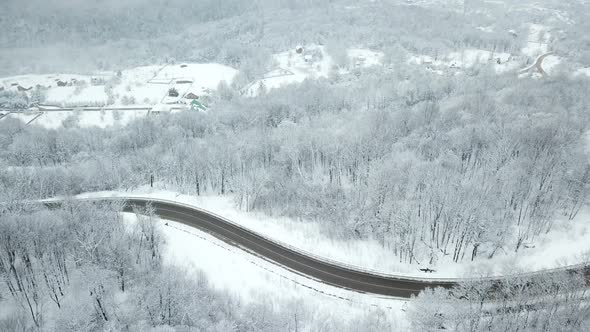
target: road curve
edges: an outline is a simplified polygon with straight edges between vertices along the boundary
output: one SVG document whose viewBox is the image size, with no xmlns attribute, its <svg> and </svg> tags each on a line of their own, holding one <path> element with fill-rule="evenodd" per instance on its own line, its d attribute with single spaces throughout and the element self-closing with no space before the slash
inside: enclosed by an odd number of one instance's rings
<svg viewBox="0 0 590 332">
<path fill-rule="evenodd" d="M 538 57 L 533 64 L 519 71 L 519 75 L 530 71 L 535 68 L 536 68 L 539 73 L 543 76 L 547 76 L 547 72 L 543 69 L 542 64 L 546 57 L 547 57 L 554 54 L 554 53 L 555 52 L 551 51 L 543 54 Z"/>
<path fill-rule="evenodd" d="M 303 253 L 269 239 L 214 214 L 189 206 L 173 202 L 155 199 L 143 198 L 116 198 L 125 202 L 123 212 L 133 212 L 136 207 L 142 208 L 150 205 L 160 218 L 181 223 L 208 233 L 221 240 L 231 245 L 236 246 L 250 253 L 294 272 L 330 285 L 358 292 L 405 298 L 409 298 L 427 288 L 441 287 L 450 288 L 457 285 L 458 279 L 436 279 L 401 277 L 377 274 L 342 265 Z M 577 266 L 565 269 L 569 271 L 584 271 L 586 277 L 590 278 L 590 268 L 586 266 Z M 61 207 L 62 201 L 44 201 L 45 205 L 51 208 Z M 97 198 L 84 200 L 96 202 L 114 199 Z"/>
</svg>

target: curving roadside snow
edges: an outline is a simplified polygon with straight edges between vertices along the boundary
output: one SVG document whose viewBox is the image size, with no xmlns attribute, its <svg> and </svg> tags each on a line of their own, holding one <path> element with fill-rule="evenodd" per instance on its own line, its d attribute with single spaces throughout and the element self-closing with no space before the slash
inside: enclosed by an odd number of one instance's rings
<svg viewBox="0 0 590 332">
<path fill-rule="evenodd" d="M 176 222 L 166 221 L 157 224 L 164 236 L 165 244 L 163 252 L 164 265 L 178 267 L 185 270 L 187 274 L 196 276 L 202 273 L 206 275 L 210 285 L 216 289 L 236 295 L 245 303 L 270 303 L 275 306 L 304 303 L 317 309 L 313 315 L 339 317 L 344 320 L 353 320 L 367 314 L 376 314 L 380 311 L 386 311 L 386 317 L 395 328 L 392 330 L 407 330 L 404 310 L 407 300 L 392 301 L 393 298 L 385 298 L 367 294 L 358 293 L 330 286 L 288 271 L 262 259 L 227 244 L 208 234 Z M 132 223 L 137 217 L 133 214 L 124 213 L 125 220 Z"/>
<path fill-rule="evenodd" d="M 163 249 L 164 264 L 182 268 L 190 275 L 204 273 L 213 287 L 237 295 L 243 302 L 255 302 L 264 301 L 278 306 L 305 303 L 318 309 L 313 314 L 339 317 L 346 320 L 354 320 L 359 317 L 369 314 L 381 315 L 385 312 L 384 318 L 393 326 L 393 330 L 407 330 L 409 322 L 405 316 L 406 300 L 359 293 L 327 285 L 315 280 L 284 269 L 279 266 L 227 244 L 208 234 L 185 225 L 169 221 L 164 221 L 157 224 L 164 235 L 166 243 Z M 233 208 L 229 199 L 216 197 L 195 197 L 179 194 L 169 191 L 152 191 L 147 188 L 130 192 L 109 192 L 87 193 L 76 198 L 104 198 L 131 197 L 166 200 L 172 200 L 182 205 L 190 205 L 202 209 L 206 205 L 217 213 L 227 217 L 228 211 L 240 214 L 239 220 L 243 227 L 243 221 L 249 214 L 240 212 Z M 545 249 L 537 254 L 536 261 L 547 261 L 547 253 L 551 254 L 551 250 L 556 248 L 554 244 L 555 238 L 551 238 Z M 125 213 L 123 218 L 132 223 L 136 215 Z M 572 243 L 570 238 L 564 238 L 560 241 L 566 246 Z M 519 272 L 519 268 L 511 266 L 508 274 Z M 581 238 L 587 237 L 587 233 L 580 233 Z M 226 203 L 219 203 L 221 198 Z M 259 216 L 250 217 L 255 219 Z"/>
<path fill-rule="evenodd" d="M 436 266 L 429 266 L 437 271 L 431 274 L 425 274 L 418 269 L 425 266 L 400 263 L 384 248 L 375 241 L 367 240 L 337 241 L 324 236 L 316 223 L 292 220 L 287 218 L 272 218 L 260 213 L 248 213 L 238 210 L 229 197 L 209 196 L 198 197 L 180 194 L 170 191 L 152 191 L 148 187 L 130 192 L 108 192 L 83 194 L 79 197 L 146 197 L 170 200 L 189 205 L 215 213 L 262 235 L 320 257 L 384 274 L 414 277 L 441 278 L 451 278 L 506 275 L 522 272 L 531 272 L 587 262 L 590 256 L 590 242 L 586 240 L 590 229 L 590 209 L 583 210 L 573 222 L 558 219 L 552 232 L 537 239 L 535 243 L 527 243 L 530 248 L 521 250 L 518 254 L 511 252 L 500 252 L 493 260 L 483 259 L 458 264 L 441 259 Z"/>
</svg>

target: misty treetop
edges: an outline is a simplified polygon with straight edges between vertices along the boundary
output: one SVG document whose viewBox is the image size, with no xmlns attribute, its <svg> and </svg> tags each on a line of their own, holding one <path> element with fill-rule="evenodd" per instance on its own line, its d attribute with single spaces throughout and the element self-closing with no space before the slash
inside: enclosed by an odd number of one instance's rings
<svg viewBox="0 0 590 332">
<path fill-rule="evenodd" d="M 363 1 L 340 0 L 336 1 L 215 0 L 127 1 L 27 1 L 7 0 L 0 3 L 0 62 L 2 75 L 37 72 L 114 70 L 169 61 L 202 62 L 218 62 L 239 68 L 243 72 L 254 71 L 269 64 L 271 54 L 292 48 L 299 44 L 340 44 L 349 47 L 359 45 L 384 51 L 389 56 L 399 56 L 399 50 L 436 57 L 447 52 L 467 48 L 477 48 L 495 52 L 517 53 L 528 38 L 528 22 L 543 21 L 547 15 L 545 11 L 523 10 L 510 11 L 483 1 L 467 1 L 466 13 L 458 2 L 453 2 L 451 7 L 409 5 L 399 0 Z M 574 59 L 588 59 L 588 48 L 583 46 L 586 35 L 583 27 L 552 20 L 554 45 Z M 573 21 L 586 25 L 588 13 L 576 2 L 563 2 L 546 0 L 544 4 L 568 13 Z M 508 2 L 513 6 L 531 4 L 523 1 Z M 494 30 L 482 32 L 479 28 L 494 25 Z"/>
</svg>

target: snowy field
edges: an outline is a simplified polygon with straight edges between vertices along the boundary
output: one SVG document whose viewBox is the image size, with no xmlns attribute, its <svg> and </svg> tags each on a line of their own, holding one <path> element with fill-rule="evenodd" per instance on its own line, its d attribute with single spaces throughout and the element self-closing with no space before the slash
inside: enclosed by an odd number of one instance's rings
<svg viewBox="0 0 590 332">
<path fill-rule="evenodd" d="M 171 200 L 201 208 L 222 216 L 271 239 L 295 247 L 299 250 L 359 268 L 387 274 L 421 277 L 446 278 L 489 276 L 512 274 L 520 272 L 530 272 L 586 262 L 590 257 L 590 241 L 587 241 L 590 231 L 590 210 L 587 208 L 581 212 L 574 221 L 557 220 L 552 232 L 539 238 L 533 243 L 528 243 L 529 248 L 522 249 L 518 254 L 506 251 L 498 253 L 493 259 L 479 258 L 473 262 L 465 261 L 459 264 L 446 260 L 439 260 L 437 264 L 428 266 L 435 269 L 436 273 L 426 274 L 418 270 L 425 266 L 404 264 L 394 261 L 393 255 L 375 241 L 365 240 L 337 241 L 330 239 L 323 235 L 316 223 L 297 221 L 286 218 L 272 218 L 260 213 L 248 213 L 238 210 L 229 197 L 209 196 L 188 196 L 169 191 L 152 191 L 149 187 L 131 192 L 109 192 L 85 194 L 80 197 L 114 197 L 121 196 L 157 198 Z"/>
<path fill-rule="evenodd" d="M 42 114 L 39 112 L 26 112 L 22 113 L 8 113 L 7 115 L 0 119 L 0 121 L 2 121 L 8 119 L 16 119 L 21 121 L 25 123 L 29 123 L 39 117 Z"/>
<path fill-rule="evenodd" d="M 224 81 L 230 84 L 239 71 L 230 67 L 212 63 L 209 64 L 180 64 L 160 66 L 147 66 L 134 68 L 122 71 L 121 79 L 121 83 L 112 90 L 119 104 L 126 95 L 127 99 L 134 98 L 135 103 L 154 104 L 161 102 L 171 103 L 178 101 L 179 98 L 168 99 L 167 94 L 169 89 L 174 88 L 178 90 L 180 98 L 189 92 L 199 96 L 208 95 L 210 91 L 215 90 L 220 82 Z"/>
<path fill-rule="evenodd" d="M 519 61 L 509 53 L 493 52 L 476 49 L 468 49 L 461 51 L 453 52 L 436 57 L 425 55 L 412 55 L 407 62 L 411 64 L 422 65 L 434 70 L 439 69 L 455 69 L 470 68 L 479 65 L 491 65 L 497 73 L 501 73 L 517 69 L 520 65 Z M 437 70 L 436 72 L 441 74 L 446 71 Z"/>
<path fill-rule="evenodd" d="M 46 99 L 45 104 L 67 107 L 77 106 L 134 105 L 145 104 L 152 105 L 162 102 L 172 103 L 181 101 L 182 97 L 190 92 L 198 96 L 207 95 L 218 87 L 219 83 L 224 81 L 230 84 L 238 73 L 237 69 L 214 63 L 199 64 L 195 63 L 184 64 L 144 66 L 123 70 L 119 72 L 100 72 L 90 75 L 51 74 L 47 75 L 29 75 L 0 78 L 0 86 L 8 90 L 18 91 L 19 86 L 30 92 L 39 86 L 45 89 Z M 172 88 L 176 88 L 180 95 L 175 98 L 167 98 L 168 92 Z"/>
<path fill-rule="evenodd" d="M 56 111 L 34 112 L 10 113 L 0 121 L 7 119 L 17 119 L 27 124 L 39 126 L 48 129 L 58 129 L 64 127 L 73 127 L 86 128 L 93 127 L 104 128 L 118 125 L 123 126 L 134 120 L 144 117 L 152 113 L 170 112 L 169 108 L 162 111 L 156 109 L 152 111 L 148 110 L 113 110 L 79 111 Z M 146 104 L 145 108 L 150 108 Z"/>
<path fill-rule="evenodd" d="M 302 83 L 306 78 L 315 79 L 328 76 L 333 66 L 333 60 L 327 53 L 324 47 L 319 45 L 307 45 L 300 54 L 294 49 L 273 55 L 273 59 L 276 68 L 266 74 L 264 78 L 253 82 L 243 89 L 244 96 L 254 97 L 269 90 L 296 83 Z"/>
<path fill-rule="evenodd" d="M 546 73 L 550 75 L 554 74 L 558 72 L 559 72 L 559 66 L 562 62 L 562 58 L 556 55 L 549 55 L 544 59 L 543 64 L 542 66 Z"/>
<path fill-rule="evenodd" d="M 355 48 L 347 50 L 347 54 L 351 64 L 351 66 L 355 68 L 360 67 L 365 67 L 378 66 L 383 64 L 384 53 L 383 52 L 366 49 L 358 48 Z"/>
<path fill-rule="evenodd" d="M 6 88 L 12 88 L 16 91 L 16 86 L 19 85 L 25 88 L 35 87 L 37 84 L 47 88 L 53 88 L 58 86 L 57 81 L 68 82 L 76 81 L 79 82 L 83 81 L 90 82 L 92 77 L 108 79 L 114 75 L 110 72 L 100 72 L 95 75 L 63 74 L 30 75 L 22 75 L 0 78 L 0 86 L 4 86 Z"/>
<path fill-rule="evenodd" d="M 548 47 L 550 40 L 551 36 L 550 31 L 549 33 L 550 28 L 546 26 L 538 24 L 531 24 L 529 28 L 529 32 L 527 42 L 525 46 L 521 50 L 523 54 L 529 57 L 534 58 L 549 51 Z"/>
<path fill-rule="evenodd" d="M 446 10 L 459 12 L 462 10 L 463 0 L 404 0 L 399 4 L 410 6 L 418 6 L 426 8 L 435 8 L 439 10 L 442 9 Z"/>
<path fill-rule="evenodd" d="M 316 45 L 308 45 L 302 48 L 303 52 L 299 53 L 295 49 L 272 55 L 276 68 L 269 72 L 262 78 L 251 83 L 243 89 L 243 95 L 250 97 L 255 97 L 267 91 L 291 84 L 300 83 L 307 79 L 316 79 L 329 76 L 332 71 L 336 69 L 341 73 L 347 73 L 349 68 L 338 68 L 332 57 L 326 50 L 324 46 Z M 349 62 L 349 67 L 355 68 L 381 65 L 384 55 L 382 52 L 359 48 L 354 48 L 346 50 L 346 54 Z"/>
<path fill-rule="evenodd" d="M 188 108 L 189 99 L 183 98 L 190 93 L 198 96 L 208 96 L 223 81 L 230 84 L 238 73 L 235 69 L 215 63 L 207 64 L 186 64 L 138 67 L 115 73 L 98 73 L 94 75 L 68 75 L 64 74 L 46 75 L 30 75 L 9 77 L 0 79 L 0 86 L 17 92 L 19 86 L 28 89 L 29 95 L 37 85 L 44 87 L 46 98 L 44 104 L 53 106 L 41 106 L 39 111 L 33 111 L 22 113 L 10 113 L 5 119 L 11 118 L 50 129 L 56 129 L 65 125 L 78 126 L 82 128 L 94 126 L 102 128 L 117 125 L 125 125 L 135 119 L 143 117 L 152 112 L 173 112 Z M 60 107 L 69 108 L 83 107 L 88 108 L 117 108 L 116 110 L 106 109 L 70 111 L 60 109 Z M 167 92 L 174 88 L 180 94 L 176 97 L 170 97 Z"/>
<path fill-rule="evenodd" d="M 79 88 L 74 86 L 67 86 L 63 87 L 48 88 L 45 103 L 53 105 L 58 105 L 69 106 L 73 105 L 94 106 L 106 106 L 108 103 L 108 97 L 103 86 L 91 86 L 83 88 Z"/>
</svg>

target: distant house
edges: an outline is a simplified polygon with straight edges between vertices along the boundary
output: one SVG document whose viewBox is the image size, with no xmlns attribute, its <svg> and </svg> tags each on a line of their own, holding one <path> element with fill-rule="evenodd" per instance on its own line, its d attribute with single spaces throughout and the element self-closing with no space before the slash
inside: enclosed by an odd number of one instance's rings
<svg viewBox="0 0 590 332">
<path fill-rule="evenodd" d="M 32 87 L 26 88 L 20 85 L 18 85 L 17 88 L 17 90 L 21 92 L 28 91 L 32 89 Z"/>
<path fill-rule="evenodd" d="M 194 81 L 186 80 L 179 80 L 175 82 L 177 83 L 175 84 L 192 84 L 193 82 Z"/>
<path fill-rule="evenodd" d="M 63 87 L 67 86 L 67 82 L 60 80 L 57 81 L 57 86 L 59 87 Z"/>
<path fill-rule="evenodd" d="M 178 91 L 176 89 L 172 88 L 170 90 L 169 88 L 168 95 L 170 97 L 178 97 L 179 95 Z"/>
<path fill-rule="evenodd" d="M 19 86 L 19 83 L 12 83 L 11 86 Z"/>
<path fill-rule="evenodd" d="M 98 77 L 92 77 L 91 80 L 91 85 L 95 86 L 99 86 L 104 85 L 106 84 L 106 80 L 104 78 Z"/>
<path fill-rule="evenodd" d="M 207 109 L 207 107 L 199 101 L 195 99 L 193 99 L 190 104 L 190 107 L 192 111 L 206 111 Z"/>
<path fill-rule="evenodd" d="M 194 99 L 199 99 L 199 97 L 195 94 L 191 92 L 187 93 L 184 97 L 185 99 L 196 100 Z"/>
<path fill-rule="evenodd" d="M 179 67 L 184 68 L 188 67 L 187 66 L 186 64 L 183 64 Z"/>
</svg>

